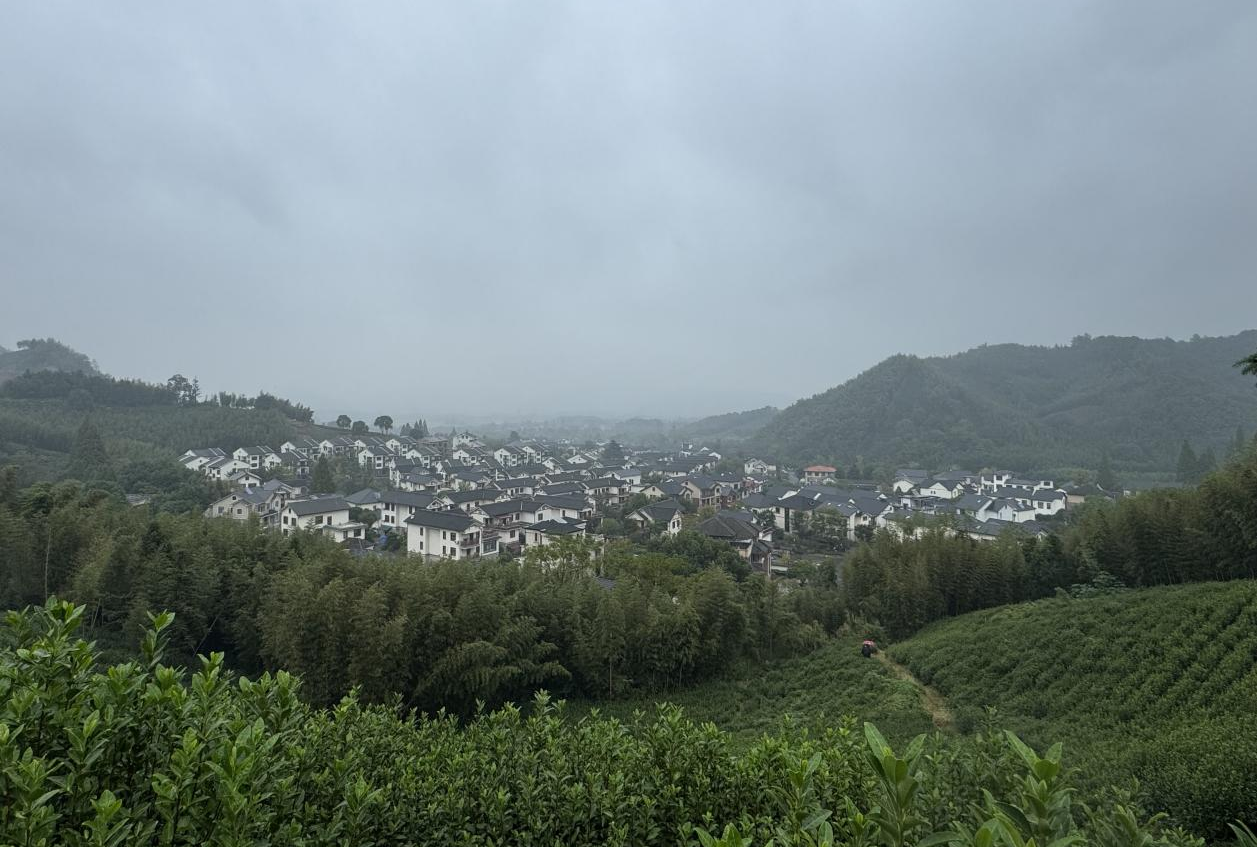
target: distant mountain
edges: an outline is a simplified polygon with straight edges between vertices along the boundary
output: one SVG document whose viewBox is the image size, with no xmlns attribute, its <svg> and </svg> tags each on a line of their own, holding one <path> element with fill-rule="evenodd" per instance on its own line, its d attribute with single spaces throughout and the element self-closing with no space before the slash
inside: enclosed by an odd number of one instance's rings
<svg viewBox="0 0 1257 848">
<path fill-rule="evenodd" d="M 66 371 L 82 371 L 89 374 L 99 373 L 96 365 L 91 359 L 54 339 L 30 339 L 17 342 L 17 350 L 10 350 L 0 347 L 0 384 L 29 371 L 55 370 Z"/>
<path fill-rule="evenodd" d="M 773 420 L 780 410 L 771 406 L 767 406 L 753 410 L 715 415 L 677 426 L 675 429 L 678 436 L 687 441 L 712 441 L 721 440 L 740 441 L 753 437 Z"/>
<path fill-rule="evenodd" d="M 750 443 L 753 448 L 781 460 L 801 462 L 827 460 L 848 463 L 860 455 L 868 462 L 933 467 L 1001 464 L 1025 471 L 1097 466 L 1105 450 L 1117 466 L 1132 470 L 1171 470 L 1182 440 L 1189 439 L 1197 449 L 1224 451 L 1240 425 L 1251 435 L 1257 426 L 1257 387 L 1231 365 L 1257 350 L 1257 329 L 1233 336 L 1184 340 L 1079 336 L 1070 346 L 1035 347 L 1012 344 L 983 346 L 949 357 L 894 356 L 839 386 L 789 406 L 769 422 Z"/>
</svg>

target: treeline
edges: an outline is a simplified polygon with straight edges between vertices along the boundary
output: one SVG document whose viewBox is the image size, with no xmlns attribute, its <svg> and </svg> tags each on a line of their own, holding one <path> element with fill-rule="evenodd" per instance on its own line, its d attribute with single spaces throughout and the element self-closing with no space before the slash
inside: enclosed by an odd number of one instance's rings
<svg viewBox="0 0 1257 848">
<path fill-rule="evenodd" d="M 758 579 L 740 580 L 719 565 L 664 553 L 615 549 L 595 561 L 593 547 L 576 543 L 548 546 L 521 562 L 444 562 L 431 565 L 408 559 L 351 556 L 323 537 L 299 534 L 287 538 L 246 523 L 164 514 L 130 508 L 101 491 L 70 482 L 18 490 L 11 480 L 0 491 L 0 607 L 18 607 L 57 594 L 86 605 L 93 634 L 105 644 L 124 642 L 140 632 L 151 610 L 167 609 L 177 614 L 168 638 L 182 659 L 214 649 L 225 652 L 233 667 L 249 673 L 282 668 L 304 675 L 309 698 L 328 704 L 356 685 L 370 701 L 398 692 L 408 704 L 426 709 L 473 710 L 477 701 L 493 704 L 526 698 L 539 687 L 572 695 L 596 696 L 676 686 L 719 673 L 737 662 L 809 650 L 840 623 L 841 602 L 834 584 L 784 593 Z"/>
<path fill-rule="evenodd" d="M 140 661 L 105 668 L 90 644 L 74 637 L 84 611 L 61 603 L 9 616 L 0 631 L 0 685 L 7 696 L 0 727 L 0 842 L 7 844 L 764 844 L 1200 844 L 1189 833 L 1165 829 L 1121 792 L 1107 792 L 1087 805 L 1075 799 L 1074 773 L 1062 768 L 1059 745 L 1041 756 L 1010 734 L 985 733 L 964 746 L 919 736 L 900 755 L 868 724 L 860 734 L 849 720 L 818 738 L 788 731 L 741 750 L 713 725 L 697 726 L 673 708 L 628 726 L 612 720 L 569 721 L 545 696 L 537 696 L 527 717 L 515 707 L 480 715 L 465 724 L 449 716 L 400 715 L 393 704 L 369 707 L 351 696 L 331 710 L 309 708 L 298 698 L 299 682 L 288 674 L 236 680 L 212 654 L 191 677 L 163 663 L 162 649 L 170 618 L 160 614 L 144 637 Z"/>
<path fill-rule="evenodd" d="M 302 404 L 261 391 L 257 396 L 251 398 L 245 395 L 238 395 L 223 391 L 213 397 L 210 402 L 216 402 L 220 406 L 226 408 L 266 410 L 276 410 L 286 418 L 309 424 L 313 418 L 313 409 Z"/>
<path fill-rule="evenodd" d="M 275 411 L 287 419 L 307 423 L 313 419 L 313 409 L 304 405 L 263 391 L 252 397 L 225 392 L 202 399 L 198 383 L 177 373 L 164 384 L 155 384 L 133 379 L 122 379 L 86 371 L 42 370 L 25 372 L 0 386 L 0 397 L 24 400 L 63 400 L 68 408 L 78 411 L 90 410 L 94 407 L 214 406 L 243 410 Z"/>
<path fill-rule="evenodd" d="M 90 404 L 127 407 L 170 405 L 176 404 L 176 394 L 167 386 L 79 371 L 44 370 L 40 371 L 28 371 L 0 386 L 0 396 L 10 398 L 44 400 L 63 399 L 81 404 L 84 399 Z"/>
<path fill-rule="evenodd" d="M 893 636 L 906 636 L 935 619 L 1002 604 L 1052 595 L 1058 591 L 1084 591 L 1087 586 L 1137 587 L 1257 577 L 1257 446 L 1252 445 L 1193 489 L 1153 490 L 1113 502 L 1091 500 L 1071 515 L 1071 524 L 1044 538 L 1019 540 L 1011 537 L 993 542 L 977 542 L 950 533 L 943 525 L 929 531 L 922 538 L 899 541 L 884 532 L 849 556 L 844 567 L 848 610 L 879 621 Z"/>
<path fill-rule="evenodd" d="M 44 401 L 11 399 L 0 401 L 0 420 L 12 435 L 11 441 L 59 450 L 67 450 L 75 432 L 85 419 L 90 419 L 110 445 L 124 440 L 143 443 L 178 454 L 189 447 L 219 446 L 229 450 L 250 444 L 270 444 L 276 448 L 295 434 L 292 424 L 275 410 L 260 411 L 225 408 L 203 403 L 195 406 L 101 407 L 82 409 L 70 409 L 63 405 Z"/>
</svg>

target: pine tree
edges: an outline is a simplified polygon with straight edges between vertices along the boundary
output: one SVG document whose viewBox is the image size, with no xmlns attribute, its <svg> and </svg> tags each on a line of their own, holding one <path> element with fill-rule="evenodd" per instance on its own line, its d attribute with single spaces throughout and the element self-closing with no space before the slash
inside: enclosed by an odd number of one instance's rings
<svg viewBox="0 0 1257 848">
<path fill-rule="evenodd" d="M 73 477 L 86 481 L 112 479 L 113 472 L 103 440 L 97 428 L 89 419 L 85 419 L 78 431 L 71 452 L 68 470 Z"/>
<path fill-rule="evenodd" d="M 1217 469 L 1217 461 L 1214 450 L 1211 446 L 1198 456 L 1197 471 L 1195 477 L 1196 482 Z"/>
<path fill-rule="evenodd" d="M 1248 438 L 1242 425 L 1237 425 L 1235 436 L 1228 454 L 1228 458 L 1234 458 L 1243 454 L 1248 446 Z"/>
<path fill-rule="evenodd" d="M 1114 472 L 1112 468 L 1110 458 L 1107 450 L 1102 452 L 1100 466 L 1097 475 L 1097 483 L 1099 487 L 1107 492 L 1116 490 L 1117 486 L 1117 480 Z"/>
<path fill-rule="evenodd" d="M 319 458 L 315 466 L 312 479 L 311 490 L 314 494 L 325 494 L 333 492 L 335 488 L 334 480 L 330 466 L 326 457 L 324 456 Z"/>
<path fill-rule="evenodd" d="M 1177 481 L 1184 483 L 1194 482 L 1199 465 L 1198 460 L 1188 441 L 1184 440 L 1181 446 L 1177 466 Z"/>
</svg>

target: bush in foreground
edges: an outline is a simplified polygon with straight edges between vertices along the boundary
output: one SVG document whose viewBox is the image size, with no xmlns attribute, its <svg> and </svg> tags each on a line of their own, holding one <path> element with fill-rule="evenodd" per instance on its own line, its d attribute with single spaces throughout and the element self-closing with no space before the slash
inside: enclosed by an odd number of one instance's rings
<svg viewBox="0 0 1257 848">
<path fill-rule="evenodd" d="M 351 696 L 331 710 L 311 708 L 298 699 L 298 680 L 284 673 L 251 680 L 231 677 L 213 654 L 190 676 L 160 661 L 168 613 L 155 616 L 138 661 L 99 669 L 94 646 L 74 636 L 83 608 L 55 602 L 8 616 L 0 642 L 0 842 L 19 844 L 327 843 L 522 844 L 914 844 L 928 839 L 934 844 L 1148 844 L 1160 837 L 1182 845 L 1187 834 L 1164 833 L 1120 792 L 1093 807 L 1076 803 L 1058 745 L 1042 758 L 1010 734 L 984 733 L 960 746 L 918 736 L 899 757 L 870 724 L 859 734 L 850 721 L 817 738 L 795 731 L 768 737 L 741 752 L 713 725 L 696 726 L 673 707 L 626 724 L 593 716 L 573 723 L 541 693 L 527 714 L 512 706 L 462 722 L 451 716 L 419 717 L 388 706 L 365 706 Z"/>
</svg>

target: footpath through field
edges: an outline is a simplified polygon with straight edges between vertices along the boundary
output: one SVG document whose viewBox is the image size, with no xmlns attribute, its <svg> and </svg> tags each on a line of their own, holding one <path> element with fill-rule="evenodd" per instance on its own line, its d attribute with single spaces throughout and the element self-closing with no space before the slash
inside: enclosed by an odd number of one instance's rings
<svg viewBox="0 0 1257 848">
<path fill-rule="evenodd" d="M 955 732 L 954 717 L 944 698 L 936 689 L 921 682 L 905 667 L 891 660 L 883 649 L 873 655 L 884 664 L 894 677 L 911 683 L 920 691 L 923 706 L 931 718 L 936 728 L 945 732 Z"/>
</svg>

